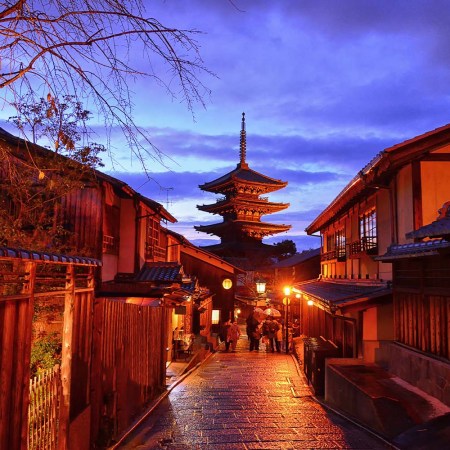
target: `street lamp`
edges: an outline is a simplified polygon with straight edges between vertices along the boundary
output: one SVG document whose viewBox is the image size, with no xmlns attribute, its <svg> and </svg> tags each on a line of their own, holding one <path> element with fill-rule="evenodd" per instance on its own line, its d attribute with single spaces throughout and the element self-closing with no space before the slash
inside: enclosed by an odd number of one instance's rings
<svg viewBox="0 0 450 450">
<path fill-rule="evenodd" d="M 266 287 L 266 281 L 262 278 L 257 278 L 255 281 L 257 295 L 256 306 L 260 306 L 259 301 L 261 299 L 265 299 Z M 267 304 L 267 299 L 266 302 Z"/>
<path fill-rule="evenodd" d="M 285 297 L 283 303 L 285 303 L 285 351 L 287 355 L 289 352 L 289 340 L 288 319 L 288 312 L 290 300 L 291 289 L 289 286 L 285 286 L 283 290 L 284 292 Z"/>
<path fill-rule="evenodd" d="M 258 295 L 264 294 L 266 290 L 266 282 L 264 279 L 260 278 L 259 278 L 255 280 L 256 288 Z"/>
</svg>

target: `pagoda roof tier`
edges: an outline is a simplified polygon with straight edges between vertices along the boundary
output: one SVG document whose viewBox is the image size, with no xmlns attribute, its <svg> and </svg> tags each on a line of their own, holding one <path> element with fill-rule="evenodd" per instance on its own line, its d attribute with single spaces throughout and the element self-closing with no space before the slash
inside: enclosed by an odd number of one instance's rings
<svg viewBox="0 0 450 450">
<path fill-rule="evenodd" d="M 194 226 L 195 230 L 226 238 L 232 233 L 238 238 L 240 236 L 245 236 L 256 240 L 268 236 L 290 230 L 292 225 L 276 224 L 261 222 L 238 220 L 228 221 L 214 224 Z"/>
<path fill-rule="evenodd" d="M 289 207 L 290 203 L 281 203 L 269 202 L 267 198 L 260 198 L 256 199 L 252 198 L 233 197 L 231 198 L 222 198 L 217 200 L 215 204 L 201 205 L 197 205 L 197 208 L 202 211 L 220 215 L 240 210 L 245 210 L 258 211 L 260 215 L 264 215 L 283 210 Z"/>
<path fill-rule="evenodd" d="M 261 262 L 267 257 L 271 255 L 273 251 L 273 245 L 266 244 L 262 242 L 258 241 L 256 242 L 236 242 L 220 243 L 207 246 L 202 246 L 201 248 L 220 256 L 225 260 L 238 267 L 245 270 L 255 270 L 255 259 L 257 259 Z"/>
<path fill-rule="evenodd" d="M 202 190 L 215 193 L 220 193 L 230 191 L 234 191 L 239 192 L 243 190 L 248 191 L 255 191 L 256 195 L 269 192 L 272 192 L 286 187 L 288 183 L 283 181 L 272 178 L 250 169 L 246 162 L 240 162 L 234 170 L 210 182 L 205 183 L 199 186 Z"/>
</svg>

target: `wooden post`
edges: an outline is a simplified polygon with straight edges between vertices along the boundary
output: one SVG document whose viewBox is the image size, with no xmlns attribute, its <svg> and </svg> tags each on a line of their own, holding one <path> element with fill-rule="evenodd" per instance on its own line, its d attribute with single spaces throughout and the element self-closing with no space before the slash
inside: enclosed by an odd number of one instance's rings
<svg viewBox="0 0 450 450">
<path fill-rule="evenodd" d="M 60 429 L 58 446 L 60 450 L 65 450 L 69 449 L 69 435 L 70 413 L 70 399 L 71 377 L 72 347 L 73 314 L 75 295 L 75 281 L 74 266 L 71 264 L 67 266 L 66 279 L 66 287 L 64 311 L 64 320 L 62 340 L 62 360 L 61 367 L 62 395 L 60 413 Z"/>
<path fill-rule="evenodd" d="M 22 372 L 19 378 L 19 371 L 17 374 L 17 382 L 20 386 L 22 401 L 22 416 L 23 420 L 21 434 L 21 448 L 27 449 L 29 432 L 28 423 L 28 412 L 30 388 L 29 389 L 30 377 L 31 343 L 32 339 L 32 324 L 34 312 L 34 296 L 37 262 L 27 262 L 25 265 L 25 270 L 27 274 L 23 285 L 22 292 L 28 294 L 29 298 L 23 311 L 19 318 L 19 330 L 23 332 L 17 346 L 18 355 L 23 355 L 23 363 Z"/>
</svg>

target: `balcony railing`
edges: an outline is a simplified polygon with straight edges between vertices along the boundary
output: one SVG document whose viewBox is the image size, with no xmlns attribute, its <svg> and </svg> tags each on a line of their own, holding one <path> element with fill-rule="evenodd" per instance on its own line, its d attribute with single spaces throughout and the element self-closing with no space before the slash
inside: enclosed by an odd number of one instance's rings
<svg viewBox="0 0 450 450">
<path fill-rule="evenodd" d="M 327 251 L 329 252 L 322 253 L 321 258 L 322 261 L 326 261 L 336 259 L 336 250 L 331 250 L 333 251 Z"/>
<path fill-rule="evenodd" d="M 147 260 L 151 260 L 160 259 L 165 260 L 166 256 L 166 248 L 150 243 L 146 243 L 145 246 L 145 259 Z"/>
<path fill-rule="evenodd" d="M 368 255 L 373 255 L 377 254 L 378 250 L 377 245 L 377 241 L 376 237 L 363 237 L 361 240 L 355 241 L 349 244 L 349 256 L 357 255 L 363 253 L 370 254 Z"/>
<path fill-rule="evenodd" d="M 322 253 L 321 258 L 322 261 L 336 260 L 341 261 L 345 261 L 346 259 L 346 254 L 345 249 L 337 249 Z"/>
</svg>

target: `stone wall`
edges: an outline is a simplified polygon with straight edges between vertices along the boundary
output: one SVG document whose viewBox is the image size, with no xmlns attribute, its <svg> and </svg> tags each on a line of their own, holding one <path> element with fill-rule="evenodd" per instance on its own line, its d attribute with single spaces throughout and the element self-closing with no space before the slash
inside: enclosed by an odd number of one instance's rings
<svg viewBox="0 0 450 450">
<path fill-rule="evenodd" d="M 376 362 L 382 366 L 388 371 L 420 389 L 430 395 L 436 398 L 446 405 L 450 406 L 450 362 L 431 357 L 413 349 L 394 342 L 382 341 L 380 346 L 376 351 Z"/>
</svg>

